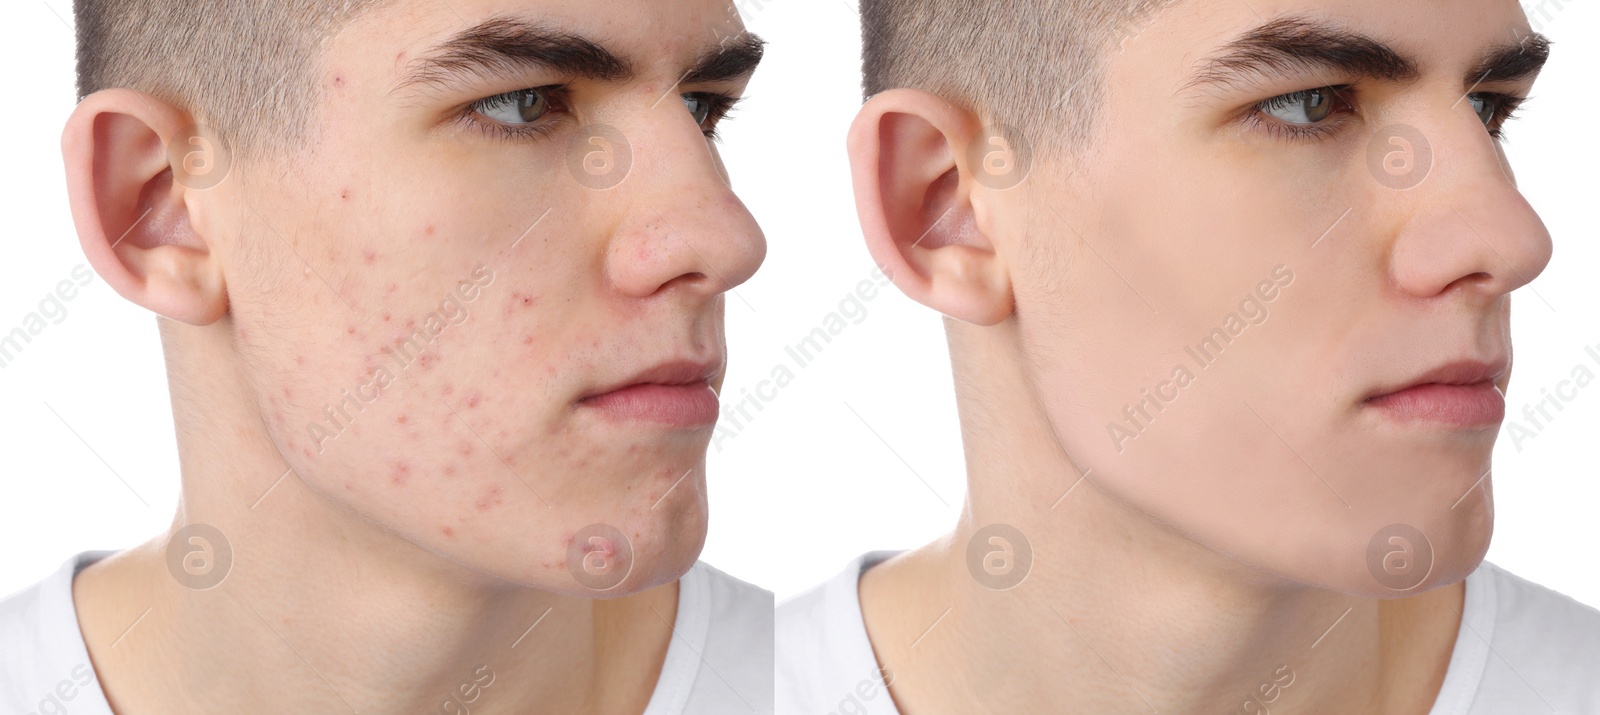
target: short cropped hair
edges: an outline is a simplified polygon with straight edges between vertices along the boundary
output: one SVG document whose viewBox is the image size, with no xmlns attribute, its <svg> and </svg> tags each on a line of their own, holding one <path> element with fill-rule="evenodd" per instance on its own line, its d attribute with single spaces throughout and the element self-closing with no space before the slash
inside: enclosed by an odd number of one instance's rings
<svg viewBox="0 0 1600 715">
<path fill-rule="evenodd" d="M 1142 29 L 1141 23 L 1174 0 L 860 0 L 863 41 L 863 90 L 867 97 L 897 87 L 923 90 L 1023 133 L 1037 149 L 1070 148 L 1089 135 L 1095 116 L 1094 109 L 1103 93 L 1103 72 L 1111 51 Z"/>
<path fill-rule="evenodd" d="M 235 155 L 258 155 L 263 150 L 291 148 L 294 138 L 304 137 L 320 93 L 317 78 L 325 42 L 351 19 L 374 5 L 377 0 L 75 0 L 78 99 L 106 88 L 127 88 L 145 92 L 183 109 L 225 137 Z"/>
</svg>

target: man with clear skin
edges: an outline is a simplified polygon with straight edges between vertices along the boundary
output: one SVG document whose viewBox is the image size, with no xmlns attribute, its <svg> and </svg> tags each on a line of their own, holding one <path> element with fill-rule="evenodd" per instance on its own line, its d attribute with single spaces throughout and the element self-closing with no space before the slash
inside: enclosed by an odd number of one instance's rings
<svg viewBox="0 0 1600 715">
<path fill-rule="evenodd" d="M 75 223 L 90 265 L 120 295 L 160 315 L 182 466 L 182 501 L 170 532 L 118 554 L 70 561 L 57 580 L 0 606 L 0 701 L 7 712 L 144 713 L 419 712 L 770 713 L 772 596 L 697 562 L 708 524 L 704 463 L 725 366 L 724 293 L 749 278 L 765 254 L 763 234 L 732 191 L 714 141 L 715 126 L 744 89 L 763 52 L 727 1 L 586 3 L 566 0 L 383 0 L 364 3 L 236 3 L 196 20 L 194 8 L 79 2 L 80 77 L 85 93 L 62 138 Z M 171 33 L 174 57 L 136 44 Z"/>
<path fill-rule="evenodd" d="M 987 712 L 1497 713 L 1600 712 L 1600 613 L 1482 562 L 1492 531 L 1490 460 L 1510 373 L 1509 293 L 1538 276 L 1551 257 L 1552 239 L 1517 189 L 1498 137 L 1508 113 L 1528 93 L 1548 50 L 1513 1 L 1302 0 L 1023 4 L 1019 23 L 969 3 L 863 0 L 867 100 L 848 139 L 858 210 L 870 253 L 907 295 L 945 314 L 968 471 L 968 501 L 949 535 L 913 551 L 866 553 L 829 582 L 778 606 L 778 713 L 928 714 Z M 1070 25 L 1073 38 L 1039 37 Z M 917 73 L 938 52 L 938 72 Z M 1027 96 L 1060 102 L 1032 108 Z"/>
</svg>

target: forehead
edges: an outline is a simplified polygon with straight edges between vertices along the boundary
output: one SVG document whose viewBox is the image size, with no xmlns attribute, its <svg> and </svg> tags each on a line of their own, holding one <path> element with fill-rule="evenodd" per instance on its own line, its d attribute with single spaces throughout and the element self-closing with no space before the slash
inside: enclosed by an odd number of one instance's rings
<svg viewBox="0 0 1600 715">
<path fill-rule="evenodd" d="M 745 30 L 732 0 L 607 0 L 598 3 L 593 0 L 393 0 L 378 5 L 354 19 L 332 38 L 326 48 L 328 64 L 391 77 L 401 77 L 414 62 L 457 34 L 491 19 L 512 19 L 592 40 L 639 69 L 641 79 L 658 79 L 657 75 L 683 72 L 702 52 Z"/>
</svg>

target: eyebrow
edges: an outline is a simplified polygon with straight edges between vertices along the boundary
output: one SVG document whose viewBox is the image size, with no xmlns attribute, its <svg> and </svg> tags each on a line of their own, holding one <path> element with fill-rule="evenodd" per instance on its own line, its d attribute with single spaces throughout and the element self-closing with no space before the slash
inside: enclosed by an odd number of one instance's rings
<svg viewBox="0 0 1600 715">
<path fill-rule="evenodd" d="M 464 75 L 494 76 L 533 69 L 553 72 L 567 76 L 606 82 L 626 82 L 639 74 L 632 63 L 593 40 L 528 20 L 511 17 L 495 17 L 454 35 L 415 60 L 395 89 L 423 85 L 439 85 Z M 764 42 L 752 33 L 743 32 L 725 38 L 717 46 L 702 52 L 681 82 L 711 82 L 738 79 L 752 74 L 763 55 Z"/>
<path fill-rule="evenodd" d="M 742 79 L 752 75 L 763 58 L 765 42 L 753 33 L 745 31 L 726 37 L 714 47 L 702 52 L 681 82 L 690 84 L 722 82 Z"/>
<path fill-rule="evenodd" d="M 1399 82 L 1414 80 L 1421 74 L 1416 61 L 1399 53 L 1378 40 L 1322 22 L 1295 18 L 1273 21 L 1250 30 L 1223 47 L 1221 53 L 1206 60 L 1185 85 L 1185 89 L 1199 85 L 1226 85 L 1240 83 L 1254 76 L 1293 70 L 1333 70 L 1364 77 Z"/>
<path fill-rule="evenodd" d="M 1534 33 L 1521 39 L 1518 43 L 1499 46 L 1490 49 L 1479 63 L 1466 78 L 1469 85 L 1522 80 L 1538 74 L 1548 60 L 1550 52 L 1550 41 L 1544 35 Z"/>
</svg>

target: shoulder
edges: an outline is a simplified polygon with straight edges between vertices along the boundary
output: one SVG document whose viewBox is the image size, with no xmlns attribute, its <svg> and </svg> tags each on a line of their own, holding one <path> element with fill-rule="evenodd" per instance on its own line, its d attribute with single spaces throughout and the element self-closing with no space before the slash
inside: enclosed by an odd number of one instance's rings
<svg viewBox="0 0 1600 715">
<path fill-rule="evenodd" d="M 776 622 L 776 704 L 779 715 L 806 713 L 854 712 L 866 715 L 893 715 L 896 711 L 884 683 L 888 677 L 878 667 L 861 613 L 857 588 L 861 572 L 899 552 L 874 550 L 852 560 L 840 573 L 824 582 L 777 605 Z"/>
<path fill-rule="evenodd" d="M 698 562 L 684 578 L 682 589 L 699 589 L 709 607 L 708 631 L 717 646 L 736 651 L 746 657 L 764 657 L 770 665 L 773 640 L 773 617 L 774 597 L 773 593 L 729 575 L 704 562 Z"/>
<path fill-rule="evenodd" d="M 682 695 L 682 708 L 668 707 L 662 712 L 743 712 L 770 713 L 773 689 L 773 593 L 729 575 L 702 561 L 697 563 L 680 579 L 679 610 L 669 660 L 682 658 L 685 673 L 694 672 L 691 684 Z M 676 666 L 668 663 L 663 670 L 674 671 Z M 667 692 L 659 695 L 673 701 Z"/>
<path fill-rule="evenodd" d="M 1600 712 L 1600 624 L 1600 612 L 1571 598 L 1513 574 L 1486 561 L 1467 581 L 1467 600 L 1451 670 L 1461 667 L 1463 680 L 1476 680 L 1470 713 L 1482 713 L 1543 710 L 1551 707 L 1560 712 Z"/>
<path fill-rule="evenodd" d="M 85 552 L 69 559 L 47 578 L 0 600 L 0 711 L 21 713 L 42 712 L 67 712 L 102 713 L 104 700 L 78 626 L 76 611 L 72 597 L 72 578 L 82 568 L 111 552 Z"/>
</svg>

